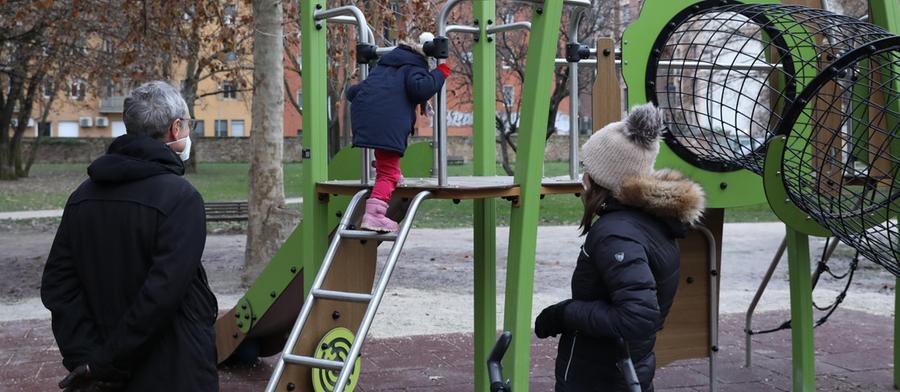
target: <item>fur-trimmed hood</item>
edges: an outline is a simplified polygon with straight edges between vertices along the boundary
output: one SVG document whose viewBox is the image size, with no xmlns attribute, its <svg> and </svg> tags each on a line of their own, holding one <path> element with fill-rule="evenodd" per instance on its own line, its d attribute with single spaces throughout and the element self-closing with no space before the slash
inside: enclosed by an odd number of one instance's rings
<svg viewBox="0 0 900 392">
<path fill-rule="evenodd" d="M 624 205 L 638 208 L 656 217 L 675 219 L 683 223 L 690 225 L 696 224 L 702 216 L 705 206 L 705 194 L 700 186 L 679 172 L 671 169 L 664 169 L 645 176 L 632 177 L 623 181 L 620 187 L 612 196 Z"/>
</svg>

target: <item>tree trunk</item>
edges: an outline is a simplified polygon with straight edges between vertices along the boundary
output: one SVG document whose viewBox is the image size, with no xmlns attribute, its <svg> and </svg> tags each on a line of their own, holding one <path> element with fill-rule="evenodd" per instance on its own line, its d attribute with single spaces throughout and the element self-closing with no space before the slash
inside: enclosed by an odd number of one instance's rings
<svg viewBox="0 0 900 392">
<path fill-rule="evenodd" d="M 249 196 L 249 217 L 244 275 L 243 279 L 245 284 L 251 283 L 276 252 L 296 224 L 299 213 L 285 205 L 282 161 L 283 157 L 283 134 L 284 100 L 282 35 L 283 31 L 283 9 L 281 0 L 252 0 L 254 33 L 253 54 L 254 58 L 252 110 L 253 128 L 251 135 L 251 156 Z"/>
</svg>

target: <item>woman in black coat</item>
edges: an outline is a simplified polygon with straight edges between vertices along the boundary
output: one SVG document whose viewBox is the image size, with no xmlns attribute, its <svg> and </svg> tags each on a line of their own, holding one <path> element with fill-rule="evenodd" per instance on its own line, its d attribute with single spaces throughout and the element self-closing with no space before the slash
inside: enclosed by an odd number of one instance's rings
<svg viewBox="0 0 900 392">
<path fill-rule="evenodd" d="M 625 379 L 616 362 L 620 339 L 626 341 L 643 391 L 652 391 L 655 368 L 654 341 L 671 307 L 679 281 L 679 252 L 677 239 L 684 237 L 690 224 L 697 222 L 704 208 L 704 197 L 700 187 L 679 173 L 669 170 L 653 171 L 663 124 L 658 110 L 651 104 L 635 107 L 625 121 L 610 124 L 594 134 L 582 148 L 585 173 L 583 199 L 585 208 L 581 226 L 586 239 L 581 248 L 572 280 L 572 298 L 544 309 L 535 322 L 535 332 L 540 339 L 561 334 L 556 362 L 556 392 L 613 391 L 627 390 Z"/>
</svg>

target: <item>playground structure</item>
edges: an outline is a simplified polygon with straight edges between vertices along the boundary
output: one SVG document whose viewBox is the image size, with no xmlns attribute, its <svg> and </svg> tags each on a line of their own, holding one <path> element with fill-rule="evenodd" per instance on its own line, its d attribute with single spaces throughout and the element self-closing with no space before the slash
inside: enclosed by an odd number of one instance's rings
<svg viewBox="0 0 900 392">
<path fill-rule="evenodd" d="M 621 75 L 629 87 L 627 106 L 652 101 L 664 109 L 669 130 L 656 166 L 677 168 L 702 185 L 709 199 L 705 223 L 682 242 L 682 282 L 673 308 L 658 341 L 659 366 L 681 358 L 710 357 L 710 389 L 715 389 L 715 356 L 717 345 L 719 255 L 725 208 L 767 202 L 786 225 L 791 284 L 794 390 L 813 390 L 815 382 L 808 236 L 836 236 L 897 275 L 897 194 L 892 181 L 897 175 L 900 74 L 898 38 L 881 27 L 811 8 L 782 6 L 773 1 L 755 1 L 750 4 L 717 1 L 647 0 L 641 16 L 624 32 L 621 45 Z M 504 329 L 514 332 L 506 368 L 516 390 L 527 390 L 534 262 L 540 199 L 545 195 L 577 194 L 581 189 L 577 166 L 577 98 L 570 100 L 572 132 L 569 176 L 542 179 L 544 137 L 552 68 L 562 62 L 576 72 L 580 62 L 598 64 L 594 104 L 595 125 L 619 118 L 614 42 L 601 39 L 593 50 L 577 42 L 578 10 L 590 1 L 535 1 L 530 21 L 496 26 L 493 0 L 448 0 L 437 19 L 436 57 L 446 57 L 447 33 L 464 33 L 473 36 L 474 177 L 447 176 L 445 92 L 437 95 L 433 148 L 427 144 L 411 145 L 401 164 L 407 179 L 397 190 L 389 215 L 403 222 L 399 234 L 385 235 L 353 230 L 362 213 L 357 208 L 372 180 L 370 152 L 342 151 L 329 163 L 326 146 L 325 23 L 343 23 L 355 26 L 360 77 L 365 77 L 370 62 L 391 48 L 378 48 L 362 12 L 351 5 L 326 10 L 324 0 L 301 2 L 304 85 L 304 220 L 237 305 L 216 323 L 219 361 L 232 355 L 267 356 L 285 350 L 267 390 L 351 390 L 358 381 L 358 355 L 420 203 L 428 199 L 474 199 L 475 325 L 475 390 L 489 390 L 486 361 L 496 333 L 495 198 L 512 202 Z M 514 177 L 496 177 L 494 149 L 495 57 L 492 35 L 519 28 L 530 29 L 516 173 Z M 871 0 L 872 22 L 897 32 L 900 8 L 890 0 Z M 566 59 L 555 59 L 562 9 L 572 6 Z M 448 25 L 452 9 L 471 2 L 473 25 Z M 384 269 L 376 283 L 376 251 L 381 242 L 394 243 Z M 577 78 L 570 78 L 572 91 L 577 91 Z"/>
</svg>

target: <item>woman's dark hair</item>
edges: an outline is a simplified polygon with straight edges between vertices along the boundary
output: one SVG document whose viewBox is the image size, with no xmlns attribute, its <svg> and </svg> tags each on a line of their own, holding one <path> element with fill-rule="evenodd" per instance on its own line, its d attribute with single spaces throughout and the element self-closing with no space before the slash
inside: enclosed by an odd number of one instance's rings
<svg viewBox="0 0 900 392">
<path fill-rule="evenodd" d="M 606 205 L 606 200 L 609 195 L 609 191 L 599 185 L 592 179 L 588 176 L 588 180 L 591 186 L 580 195 L 584 205 L 584 210 L 579 228 L 581 231 L 581 235 L 585 235 L 589 232 L 594 216 L 596 215 L 604 209 Z"/>
</svg>

